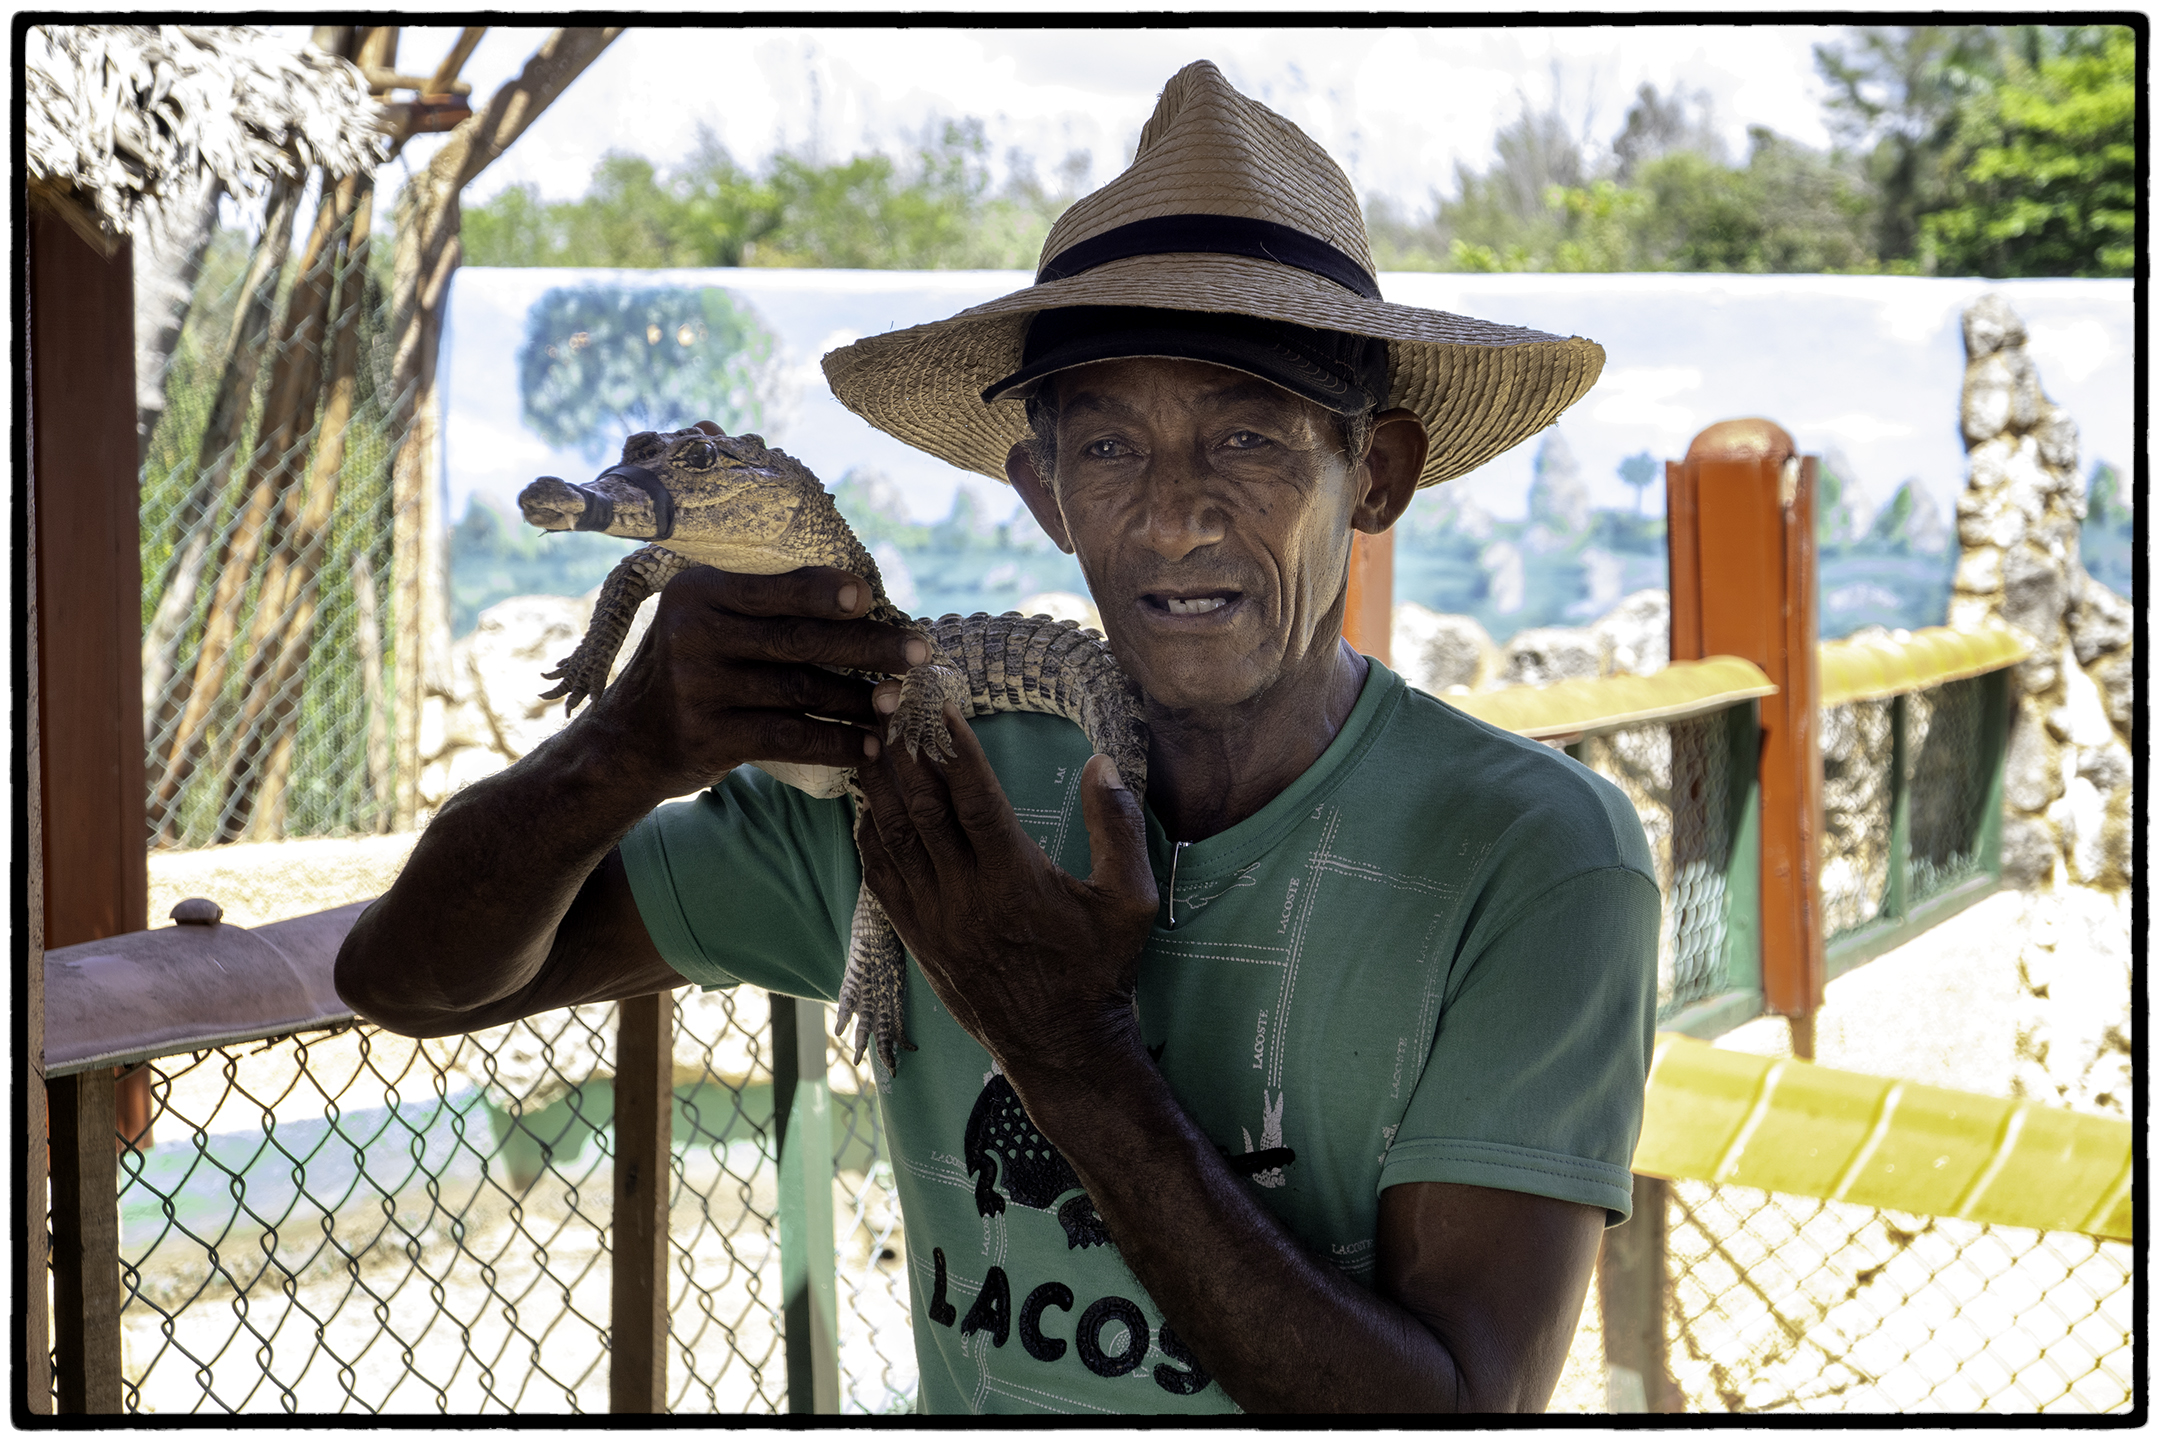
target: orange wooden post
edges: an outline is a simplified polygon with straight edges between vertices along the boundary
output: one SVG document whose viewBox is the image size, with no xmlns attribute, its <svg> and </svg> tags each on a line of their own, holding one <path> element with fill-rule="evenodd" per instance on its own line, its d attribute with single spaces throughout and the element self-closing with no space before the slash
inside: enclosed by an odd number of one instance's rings
<svg viewBox="0 0 2160 1441">
<path fill-rule="evenodd" d="M 1818 886 L 1821 768 L 1817 715 L 1815 515 L 1816 460 L 1798 456 L 1790 435 L 1767 419 L 1720 421 L 1697 436 L 1683 461 L 1667 466 L 1672 606 L 1671 655 L 1677 660 L 1729 653 L 1755 662 L 1780 689 L 1761 705 L 1762 879 L 1762 980 L 1767 1010 L 1791 1018 L 1795 1055 L 1812 1057 L 1814 1016 L 1821 1003 L 1825 975 Z"/>
<path fill-rule="evenodd" d="M 1342 633 L 1356 651 L 1391 664 L 1389 641 L 1392 623 L 1394 534 L 1392 530 L 1375 535 L 1354 532 L 1348 574 L 1348 588 Z"/>
</svg>

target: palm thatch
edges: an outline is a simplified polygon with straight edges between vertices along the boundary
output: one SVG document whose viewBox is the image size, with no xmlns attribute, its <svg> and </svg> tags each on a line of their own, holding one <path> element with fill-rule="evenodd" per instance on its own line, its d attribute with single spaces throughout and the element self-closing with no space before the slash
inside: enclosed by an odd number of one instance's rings
<svg viewBox="0 0 2160 1441">
<path fill-rule="evenodd" d="M 161 207 L 199 194 L 206 172 L 234 196 L 256 195 L 277 175 L 299 180 L 311 166 L 337 177 L 371 169 L 382 157 L 382 113 L 357 67 L 319 51 L 292 51 L 258 28 L 243 26 L 50 25 L 29 27 L 25 53 L 26 149 L 31 194 L 55 207 L 101 249 L 156 225 Z"/>
</svg>

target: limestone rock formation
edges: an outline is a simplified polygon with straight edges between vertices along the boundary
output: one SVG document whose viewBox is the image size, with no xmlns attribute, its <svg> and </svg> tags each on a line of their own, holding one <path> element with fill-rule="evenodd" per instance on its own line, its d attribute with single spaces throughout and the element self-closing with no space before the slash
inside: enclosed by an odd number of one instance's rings
<svg viewBox="0 0 2160 1441">
<path fill-rule="evenodd" d="M 1589 628 L 1607 659 L 1607 674 L 1650 675 L 1664 668 L 1670 660 L 1671 607 L 1669 593 L 1661 588 L 1649 588 L 1628 594 Z"/>
<path fill-rule="evenodd" d="M 1499 673 L 1500 653 L 1482 626 L 1470 616 L 1438 613 L 1411 601 L 1396 606 L 1392 619 L 1391 652 L 1393 665 L 1412 685 L 1436 696 L 1458 686 L 1473 690 L 1484 688 Z"/>
<path fill-rule="evenodd" d="M 1592 678 L 1608 673 L 1609 651 L 1595 626 L 1587 628 L 1541 627 L 1520 631 L 1506 644 L 1500 682 L 1504 685 L 1544 685 L 1567 679 Z"/>
<path fill-rule="evenodd" d="M 475 630 L 451 644 L 447 688 L 430 692 L 422 712 L 419 751 L 423 767 L 419 789 L 424 820 L 467 783 L 502 770 L 531 751 L 568 722 L 560 702 L 540 699 L 549 683 L 541 676 L 575 646 L 588 626 L 598 590 L 579 597 L 537 595 L 508 598 L 482 612 Z M 616 660 L 616 672 L 635 652 L 652 617 L 655 601 L 649 601 L 638 611 Z"/>
<path fill-rule="evenodd" d="M 1969 454 L 1969 481 L 1956 506 L 1961 552 L 1950 609 L 1950 624 L 1976 627 L 2000 620 L 2022 633 L 2034 650 L 2012 678 L 2016 701 L 2006 774 L 2005 875 L 2014 885 L 2045 889 L 2066 881 L 2116 891 L 2130 882 L 2128 747 L 2134 668 L 2131 605 L 2087 574 L 2078 558 L 2079 524 L 2085 513 L 2076 422 L 2045 395 L 2023 322 L 1999 294 L 1975 301 L 1962 319 L 1967 361 L 1960 411 L 1961 428 Z"/>
</svg>

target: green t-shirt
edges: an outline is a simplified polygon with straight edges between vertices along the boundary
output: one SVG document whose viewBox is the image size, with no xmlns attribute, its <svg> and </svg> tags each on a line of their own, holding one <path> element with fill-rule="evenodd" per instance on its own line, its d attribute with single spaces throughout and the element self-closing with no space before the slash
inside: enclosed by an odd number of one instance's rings
<svg viewBox="0 0 2160 1441">
<path fill-rule="evenodd" d="M 1598 1206 L 1624 1219 L 1654 1022 L 1659 896 L 1639 819 L 1619 790 L 1561 753 L 1466 717 L 1375 663 L 1349 720 L 1317 764 L 1254 816 L 1176 854 L 1174 926 L 1168 923 L 1173 850 L 1151 813 L 1148 845 L 1165 906 L 1140 963 L 1139 1006 L 1144 1036 L 1177 1098 L 1228 1157 L 1275 1151 L 1243 1182 L 1310 1249 L 1365 1285 L 1374 1283 L 1379 1192 L 1400 1182 L 1443 1181 L 1522 1191 Z M 1118 1255 L 1066 1162 L 1034 1131 L 1008 1085 L 911 967 L 905 1028 L 918 1047 L 877 1083 L 903 1213 L 924 1412 L 1217 1412 L 1237 1409 L 1192 1359 Z M 659 951 L 687 978 L 712 988 L 744 982 L 826 1001 L 837 995 L 859 876 L 848 801 L 817 801 L 745 767 L 699 798 L 659 809 L 622 844 L 635 899 Z M 1078 784 L 1090 747 L 1077 728 L 1055 717 L 1005 713 L 973 723 L 1024 828 L 1069 872 L 1091 870 Z"/>
</svg>

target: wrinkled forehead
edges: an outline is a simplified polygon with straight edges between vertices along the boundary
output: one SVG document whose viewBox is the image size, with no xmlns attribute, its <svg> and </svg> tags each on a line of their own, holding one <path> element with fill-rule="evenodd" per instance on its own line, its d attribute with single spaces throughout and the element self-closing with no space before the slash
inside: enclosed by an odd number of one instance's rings
<svg viewBox="0 0 2160 1441">
<path fill-rule="evenodd" d="M 1231 410 L 1257 410 L 1278 415 L 1282 420 L 1303 419 L 1316 423 L 1330 414 L 1323 408 L 1257 375 L 1215 363 L 1176 357 L 1127 357 L 1076 366 L 1044 378 L 1033 400 L 1062 419 L 1100 413 L 1209 415 Z"/>
</svg>

